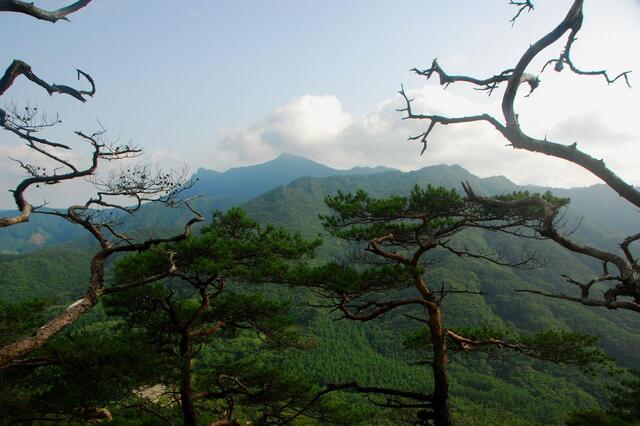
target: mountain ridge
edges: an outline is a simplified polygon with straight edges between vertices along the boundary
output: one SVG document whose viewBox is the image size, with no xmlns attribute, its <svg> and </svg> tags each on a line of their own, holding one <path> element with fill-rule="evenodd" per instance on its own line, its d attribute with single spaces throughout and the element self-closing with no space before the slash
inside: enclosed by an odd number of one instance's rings
<svg viewBox="0 0 640 426">
<path fill-rule="evenodd" d="M 397 170 L 382 166 L 368 167 L 359 166 L 344 170 L 336 169 L 298 155 L 284 153 L 271 160 L 257 164 L 231 168 L 223 172 L 203 168 L 199 168 L 191 177 L 194 186 L 185 191 L 185 196 L 191 196 L 204 193 L 210 196 L 232 196 L 242 202 L 281 185 L 285 185 L 299 178 L 307 176 L 314 177 L 322 177 L 338 175 L 363 175 Z"/>
<path fill-rule="evenodd" d="M 460 165 L 435 165 L 408 172 L 380 167 L 357 167 L 346 170 L 337 170 L 297 155 L 283 154 L 277 158 L 261 164 L 230 169 L 225 172 L 200 169 L 194 174 L 194 178 L 205 175 L 214 176 L 212 180 L 200 179 L 195 186 L 184 193 L 185 197 L 205 194 L 193 202 L 194 206 L 207 216 L 215 209 L 225 209 L 249 202 L 257 197 L 304 180 L 351 176 L 366 188 L 372 179 L 385 195 L 409 191 L 413 185 L 431 183 L 461 190 L 460 183 L 468 180 L 476 190 L 487 195 L 496 195 L 522 190 L 533 192 L 551 191 L 558 196 L 572 198 L 570 210 L 577 216 L 582 216 L 602 227 L 597 233 L 610 233 L 616 237 L 636 233 L 637 211 L 608 187 L 602 184 L 568 189 L 543 187 L 531 185 L 518 185 L 501 175 L 481 178 L 474 175 Z M 85 236 L 84 230 L 53 217 L 34 214 L 28 223 L 2 229 L 3 236 L 0 240 L 0 253 L 16 253 L 27 252 L 55 244 L 66 243 Z M 174 229 L 189 218 L 190 212 L 174 209 L 167 209 L 159 205 L 148 204 L 142 207 L 141 211 L 127 220 L 126 229 L 144 229 L 151 228 Z M 0 215 L 9 215 L 16 212 L 4 211 Z"/>
</svg>

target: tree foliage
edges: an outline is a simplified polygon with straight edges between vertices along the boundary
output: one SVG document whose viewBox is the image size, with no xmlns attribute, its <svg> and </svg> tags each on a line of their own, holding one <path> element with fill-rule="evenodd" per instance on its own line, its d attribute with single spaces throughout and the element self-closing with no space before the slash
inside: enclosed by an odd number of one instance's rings
<svg viewBox="0 0 640 426">
<path fill-rule="evenodd" d="M 513 234 L 531 221 L 539 220 L 541 212 L 538 206 L 519 202 L 530 198 L 530 194 L 514 193 L 501 197 L 516 206 L 487 205 L 462 196 L 454 190 L 429 185 L 424 188 L 415 187 L 408 196 L 394 196 L 380 199 L 371 197 L 362 189 L 354 194 L 340 192 L 335 196 L 326 198 L 326 204 L 334 211 L 334 215 L 321 216 L 325 228 L 336 237 L 349 241 L 365 251 L 365 255 L 355 255 L 353 261 L 358 262 L 360 267 L 335 263 L 294 271 L 300 284 L 316 288 L 325 298 L 326 306 L 338 311 L 347 319 L 367 322 L 401 310 L 410 319 L 423 324 L 405 343 L 406 347 L 422 351 L 418 363 L 432 366 L 434 387 L 432 392 L 412 395 L 389 389 L 377 389 L 378 394 L 395 395 L 397 399 L 382 405 L 391 408 L 412 409 L 418 424 L 448 425 L 452 423 L 449 398 L 448 357 L 455 352 L 494 352 L 499 349 L 506 349 L 539 359 L 592 369 L 610 360 L 595 345 L 596 338 L 568 331 L 550 330 L 527 336 L 519 336 L 504 330 L 481 325 L 463 329 L 447 328 L 443 319 L 442 300 L 449 294 L 482 294 L 465 288 L 447 288 L 444 282 L 439 286 L 426 280 L 425 273 L 433 264 L 433 253 L 449 253 L 457 256 L 481 259 L 502 265 L 526 266 L 533 258 L 508 259 L 496 253 L 479 252 L 458 243 L 456 238 L 467 229 L 474 228 Z M 547 200 L 559 209 L 569 201 L 544 194 L 536 197 Z M 364 393 L 362 383 L 351 387 Z"/>
</svg>

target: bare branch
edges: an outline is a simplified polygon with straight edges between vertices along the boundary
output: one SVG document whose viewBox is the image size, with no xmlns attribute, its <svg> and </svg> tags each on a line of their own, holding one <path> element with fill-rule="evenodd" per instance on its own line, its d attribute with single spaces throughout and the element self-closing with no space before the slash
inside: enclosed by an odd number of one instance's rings
<svg viewBox="0 0 640 426">
<path fill-rule="evenodd" d="M 562 294 L 547 293 L 539 290 L 520 289 L 516 292 L 536 294 L 551 298 L 566 300 L 579 303 L 586 306 L 599 307 L 605 307 L 609 309 L 620 309 L 629 310 L 640 313 L 640 304 L 634 302 L 624 301 L 614 301 L 599 300 L 587 298 L 582 298 L 574 297 Z"/>
<path fill-rule="evenodd" d="M 528 48 L 513 69 L 508 71 L 507 87 L 502 100 L 502 109 L 505 121 L 505 125 L 483 115 L 445 120 L 435 115 L 416 115 L 411 112 L 409 99 L 405 96 L 407 107 L 400 110 L 408 112 L 405 118 L 428 119 L 444 124 L 451 124 L 482 120 L 489 121 L 511 144 L 513 148 L 542 153 L 569 161 L 587 170 L 598 177 L 621 196 L 640 208 L 640 192 L 618 176 L 606 166 L 604 161 L 593 157 L 578 149 L 577 144 L 563 144 L 545 139 L 536 139 L 524 133 L 520 127 L 517 114 L 514 108 L 514 102 L 520 85 L 526 81 L 533 90 L 539 84 L 539 80 L 529 77 L 526 70 L 536 56 L 557 41 L 566 33 L 570 33 L 567 43 L 559 59 L 550 61 L 560 71 L 563 64 L 568 64 L 575 73 L 586 75 L 603 75 L 608 83 L 612 83 L 621 78 L 628 82 L 628 70 L 612 78 L 604 71 L 582 71 L 573 65 L 570 55 L 570 49 L 582 25 L 584 0 L 575 0 L 565 18 L 551 31 Z M 533 9 L 533 3 L 529 1 L 513 1 L 509 2 L 520 9 L 512 22 L 524 11 Z M 464 76 L 456 76 L 448 80 L 446 84 L 458 81 L 477 83 L 490 83 L 490 80 L 478 80 Z M 440 73 L 441 68 L 432 66 L 432 69 L 424 71 L 424 75 L 429 76 L 435 73 Z M 415 137 L 420 140 L 426 148 L 426 133 Z M 493 79 L 500 80 L 501 73 Z"/>
<path fill-rule="evenodd" d="M 51 11 L 39 8 L 33 4 L 35 3 L 18 0 L 0 0 L 0 12 L 13 12 L 25 14 L 40 20 L 42 20 L 54 23 L 60 20 L 68 21 L 67 16 L 83 8 L 91 2 L 91 0 L 78 0 L 67 6 Z"/>
<path fill-rule="evenodd" d="M 600 282 L 609 281 L 620 281 L 620 278 L 608 274 L 593 279 L 585 283 L 580 282 L 567 275 L 563 275 L 563 276 L 567 282 L 576 286 L 581 289 L 581 299 L 588 299 L 590 290 L 593 285 Z"/>
<path fill-rule="evenodd" d="M 24 192 L 30 185 L 51 184 L 92 174 L 97 166 L 97 159 L 101 157 L 95 153 L 92 166 L 81 172 L 75 166 L 58 155 L 37 145 L 53 148 L 69 149 L 68 145 L 55 142 L 33 135 L 39 130 L 46 127 L 50 127 L 60 122 L 57 118 L 53 123 L 43 118 L 43 122 L 33 124 L 36 117 L 37 108 L 30 109 L 28 106 L 25 113 L 8 112 L 0 108 L 0 127 L 13 133 L 26 142 L 27 146 L 64 167 L 68 168 L 71 172 L 64 174 L 59 174 L 55 170 L 53 174 L 48 174 L 35 167 L 21 163 L 22 168 L 26 170 L 31 177 L 21 182 L 14 191 L 14 199 L 20 214 L 10 218 L 0 219 L 0 227 L 5 227 L 28 221 L 30 213 L 33 209 L 24 198 Z M 94 82 L 90 75 L 77 69 L 79 79 L 82 75 L 91 85 L 90 90 L 78 90 L 65 85 L 49 84 L 33 73 L 30 66 L 22 61 L 14 60 L 0 79 L 0 96 L 4 94 L 18 76 L 22 75 L 43 88 L 50 94 L 59 93 L 71 96 L 83 102 L 87 101 L 84 96 L 93 96 L 96 90 Z M 94 143 L 94 147 L 98 152 L 101 147 Z M 27 4 L 23 2 L 4 2 L 4 4 L 13 3 Z M 66 13 L 71 13 L 70 8 Z M 2 5 L 0 1 L 0 12 Z"/>
<path fill-rule="evenodd" d="M 629 246 L 640 239 L 640 233 L 638 233 L 633 235 L 626 237 L 620 245 L 620 247 L 625 255 L 627 259 L 630 263 L 635 264 L 636 262 L 635 258 L 633 256 L 630 251 Z M 605 266 L 606 268 L 606 263 Z M 605 273 L 606 275 L 606 270 Z"/>
<path fill-rule="evenodd" d="M 365 322 L 379 317 L 394 309 L 405 306 L 418 304 L 425 306 L 432 303 L 422 298 L 417 298 L 394 300 L 383 302 L 378 302 L 372 301 L 364 302 L 360 305 L 353 306 L 349 304 L 350 300 L 347 296 L 342 295 L 342 300 L 339 305 L 339 307 L 345 317 L 351 320 L 361 321 Z"/>
<path fill-rule="evenodd" d="M 484 260 L 500 266 L 507 266 L 524 269 L 531 269 L 537 267 L 535 256 L 529 256 L 516 260 L 503 260 L 503 256 L 498 253 L 475 253 L 465 248 L 461 249 L 456 249 L 447 244 L 440 244 L 441 247 L 459 257 L 466 257 Z"/>
<path fill-rule="evenodd" d="M 466 338 L 450 330 L 447 330 L 447 337 L 458 345 L 465 351 L 476 350 L 484 346 L 493 346 L 501 348 L 508 348 L 519 352 L 526 353 L 530 348 L 520 344 L 516 344 L 493 338 L 481 340 L 474 340 Z"/>
<path fill-rule="evenodd" d="M 623 78 L 630 89 L 631 87 L 628 76 L 632 72 L 630 71 L 622 72 L 615 77 L 611 78 L 606 70 L 590 71 L 584 71 L 575 66 L 571 58 L 571 48 L 577 39 L 576 34 L 581 29 L 582 23 L 582 16 L 580 16 L 578 20 L 574 23 L 564 48 L 558 59 L 551 59 L 543 66 L 542 71 L 543 72 L 549 64 L 554 64 L 554 70 L 557 72 L 561 72 L 564 68 L 564 64 L 568 65 L 573 73 L 580 75 L 603 76 L 608 84 L 614 84 L 618 79 Z"/>
<path fill-rule="evenodd" d="M 477 90 L 482 90 L 487 91 L 490 96 L 499 84 L 508 81 L 513 70 L 509 69 L 501 72 L 501 73 L 488 78 L 482 79 L 461 75 L 450 75 L 445 72 L 439 64 L 437 58 L 433 60 L 430 68 L 422 70 L 416 68 L 410 69 L 418 75 L 425 76 L 428 80 L 436 73 L 439 77 L 439 83 L 445 87 L 452 83 L 459 82 L 465 82 L 473 85 L 480 86 Z"/>
<path fill-rule="evenodd" d="M 56 94 L 65 94 L 74 98 L 84 103 L 86 100 L 85 96 L 91 97 L 96 93 L 96 89 L 94 81 L 89 74 L 77 69 L 78 79 L 82 76 L 90 83 L 91 88 L 87 90 L 79 90 L 66 85 L 50 84 L 38 77 L 32 70 L 28 64 L 20 60 L 14 60 L 7 69 L 4 74 L 0 79 L 0 96 L 4 94 L 13 83 L 18 76 L 23 75 L 28 79 L 44 89 L 51 95 Z M 2 124 L 2 115 L 0 115 L 0 124 Z"/>
<path fill-rule="evenodd" d="M 401 95 L 405 102 L 405 107 L 403 108 L 397 109 L 397 111 L 407 113 L 402 119 L 412 119 L 429 120 L 430 122 L 428 129 L 420 135 L 409 137 L 408 140 L 413 141 L 417 140 L 424 145 L 420 155 L 424 153 L 427 147 L 427 139 L 436 124 L 445 125 L 485 121 L 491 124 L 501 132 L 504 127 L 498 120 L 488 114 L 477 115 L 461 117 L 448 117 L 437 115 L 431 115 L 417 114 L 413 113 L 411 104 L 413 100 L 408 97 L 403 86 L 398 93 Z"/>
<path fill-rule="evenodd" d="M 514 25 L 516 21 L 519 17 L 524 11 L 529 12 L 533 10 L 534 9 L 534 5 L 531 0 L 520 1 L 510 0 L 509 5 L 513 5 L 518 7 L 518 12 L 512 18 L 509 22 L 513 25 Z"/>
</svg>

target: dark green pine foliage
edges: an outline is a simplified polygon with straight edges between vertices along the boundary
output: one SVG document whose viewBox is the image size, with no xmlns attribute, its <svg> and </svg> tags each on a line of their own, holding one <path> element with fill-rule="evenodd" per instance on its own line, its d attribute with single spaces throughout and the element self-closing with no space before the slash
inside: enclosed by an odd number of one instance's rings
<svg viewBox="0 0 640 426">
<path fill-rule="evenodd" d="M 0 300 L 0 345 L 4 345 L 11 343 L 24 336 L 30 333 L 38 326 L 42 323 L 45 315 L 45 310 L 50 303 L 42 299 L 31 299 L 13 303 Z"/>
<path fill-rule="evenodd" d="M 148 351 L 162 356 L 167 367 L 157 382 L 165 389 L 174 389 L 174 397 L 180 399 L 181 413 L 176 404 L 166 408 L 166 401 L 140 401 L 136 407 L 170 419 L 181 415 L 184 424 L 202 424 L 214 421 L 252 421 L 256 424 L 270 424 L 284 421 L 304 407 L 318 390 L 311 382 L 282 368 L 282 361 L 287 352 L 306 349 L 308 342 L 297 332 L 288 303 L 269 299 L 253 291 L 251 287 L 259 284 L 285 281 L 291 267 L 311 257 L 320 241 L 306 241 L 296 234 L 269 226 L 263 227 L 247 217 L 242 210 L 235 208 L 225 213 L 215 212 L 213 222 L 198 235 L 183 242 L 122 259 L 115 267 L 116 286 L 126 286 L 130 283 L 158 276 L 166 277 L 152 286 L 146 285 L 115 293 L 107 300 L 107 311 L 113 318 L 119 318 L 122 329 L 137 335 Z M 310 407 L 303 415 L 327 419 L 335 412 L 328 400 L 321 406 Z"/>
<path fill-rule="evenodd" d="M 502 265 L 529 266 L 534 260 L 525 253 L 502 254 L 474 250 L 458 242 L 460 234 L 469 228 L 519 234 L 526 231 L 525 226 L 534 226 L 541 216 L 536 207 L 525 206 L 517 209 L 499 209 L 476 204 L 453 190 L 428 185 L 424 188 L 414 187 L 409 196 L 392 196 L 380 199 L 371 197 L 361 189 L 354 194 L 341 192 L 325 201 L 335 214 L 321 216 L 324 226 L 333 236 L 351 243 L 354 248 L 348 262 L 327 264 L 319 267 L 297 269 L 294 274 L 300 285 L 314 288 L 325 297 L 325 307 L 331 307 L 348 319 L 365 322 L 386 316 L 395 319 L 404 314 L 406 321 L 416 321 L 423 325 L 407 338 L 406 351 L 418 350 L 418 355 L 404 357 L 411 364 L 432 366 L 434 389 L 425 389 L 416 379 L 416 386 L 409 390 L 429 395 L 430 403 L 420 405 L 413 401 L 395 402 L 391 408 L 413 409 L 414 419 L 419 424 L 452 424 L 447 373 L 448 357 L 457 352 L 496 352 L 503 348 L 538 359 L 577 366 L 589 371 L 610 361 L 595 345 L 595 338 L 566 330 L 544 330 L 527 336 L 482 324 L 462 328 L 447 328 L 442 319 L 441 302 L 450 294 L 478 293 L 464 288 L 452 288 L 445 283 L 434 283 L 427 281 L 425 273 L 444 255 L 475 258 Z M 543 198 L 560 208 L 569 201 L 544 193 Z M 502 198 L 513 200 L 528 197 L 529 193 L 513 193 Z"/>
<path fill-rule="evenodd" d="M 147 348 L 135 334 L 121 333 L 99 326 L 57 336 L 28 358 L 14 363 L 4 370 L 0 378 L 0 425 L 60 423 L 65 424 L 84 424 L 89 421 L 109 419 L 113 410 L 130 399 L 140 387 L 154 385 L 165 370 L 165 361 Z"/>
<path fill-rule="evenodd" d="M 9 367 L 0 377 L 0 408 L 3 424 L 38 421 L 78 423 L 111 418 L 117 424 L 156 424 L 160 421 L 190 424 L 208 424 L 214 421 L 251 421 L 255 424 L 274 424 L 295 415 L 297 419 L 336 420 L 352 423 L 358 414 L 337 399 L 328 399 L 312 406 L 308 404 L 320 389 L 309 380 L 282 367 L 283 359 L 289 352 L 307 350 L 311 343 L 297 331 L 289 302 L 270 299 L 253 290 L 251 285 L 285 281 L 290 268 L 311 258 L 320 241 L 308 241 L 295 234 L 270 226 L 260 226 L 239 209 L 231 209 L 227 213 L 215 212 L 213 222 L 198 235 L 179 243 L 120 259 L 113 270 L 114 280 L 105 299 L 106 313 L 101 322 L 75 328 L 57 337 L 32 356 Z M 30 332 L 47 314 L 45 301 L 27 301 L 16 304 L 1 304 L 0 309 L 0 336 L 8 341 Z"/>
</svg>

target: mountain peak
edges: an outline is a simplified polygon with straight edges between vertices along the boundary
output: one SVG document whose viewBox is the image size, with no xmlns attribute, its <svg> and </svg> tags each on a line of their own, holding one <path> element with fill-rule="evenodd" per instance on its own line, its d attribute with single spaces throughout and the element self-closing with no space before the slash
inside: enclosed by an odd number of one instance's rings
<svg viewBox="0 0 640 426">
<path fill-rule="evenodd" d="M 299 155 L 288 153 L 281 153 L 274 159 L 270 161 L 281 160 L 285 160 L 294 159 L 310 161 L 313 161 L 305 157 Z"/>
<path fill-rule="evenodd" d="M 197 184 L 184 195 L 206 194 L 210 196 L 230 196 L 235 198 L 239 201 L 245 201 L 265 192 L 303 177 L 324 177 L 344 175 L 366 175 L 393 170 L 379 166 L 374 168 L 368 167 L 357 167 L 347 170 L 339 170 L 322 164 L 299 155 L 288 153 L 283 153 L 271 160 L 258 164 L 232 168 L 222 173 L 200 168 L 194 176 L 199 180 Z"/>
</svg>

